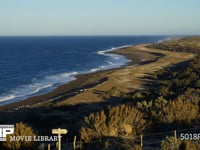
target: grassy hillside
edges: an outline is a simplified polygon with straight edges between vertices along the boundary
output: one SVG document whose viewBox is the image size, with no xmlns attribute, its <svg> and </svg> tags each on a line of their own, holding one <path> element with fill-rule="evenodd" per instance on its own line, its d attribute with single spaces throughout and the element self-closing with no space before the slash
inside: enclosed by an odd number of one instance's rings
<svg viewBox="0 0 200 150">
<path fill-rule="evenodd" d="M 124 149 L 140 149 L 139 140 L 141 134 L 146 135 L 157 133 L 164 133 L 169 131 L 196 128 L 195 132 L 199 132 L 200 120 L 200 55 L 199 57 L 200 49 L 200 37 L 187 37 L 189 38 L 178 39 L 150 45 L 149 47 L 172 51 L 194 53 L 197 55 L 193 60 L 186 62 L 167 68 L 162 69 L 150 75 L 148 80 L 145 84 L 146 89 L 141 91 L 135 90 L 125 94 L 123 104 L 103 110 L 99 112 L 90 114 L 89 116 L 85 118 L 80 132 L 82 140 L 86 142 L 88 146 L 95 141 L 101 141 L 97 144 L 103 149 L 113 149 L 115 146 Z M 163 136 L 157 139 L 154 144 L 151 139 L 146 138 L 146 141 L 153 144 L 149 145 L 144 143 L 144 147 L 148 147 L 152 149 L 157 147 L 158 148 L 162 146 L 162 149 L 182 147 L 189 150 L 191 145 L 195 149 L 200 149 L 200 144 L 196 141 L 183 141 L 179 140 L 180 132 L 177 136 L 179 142 L 177 143 L 169 138 L 167 138 L 167 134 L 163 134 Z M 194 132 L 194 131 L 187 131 L 190 133 Z"/>
</svg>

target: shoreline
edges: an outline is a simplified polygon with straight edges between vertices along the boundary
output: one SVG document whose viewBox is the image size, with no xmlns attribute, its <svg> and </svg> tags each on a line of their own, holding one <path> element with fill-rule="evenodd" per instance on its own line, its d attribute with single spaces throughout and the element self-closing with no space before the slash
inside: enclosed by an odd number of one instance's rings
<svg viewBox="0 0 200 150">
<path fill-rule="evenodd" d="M 124 47 L 123 45 L 123 47 L 119 49 L 106 52 L 106 53 L 115 54 L 122 56 L 123 56 L 128 60 L 127 64 L 122 65 L 117 68 L 113 68 L 104 70 L 100 70 L 95 72 L 91 72 L 82 74 L 79 74 L 74 76 L 76 79 L 64 84 L 60 85 L 51 91 L 45 94 L 33 96 L 25 99 L 0 106 L 0 110 L 3 110 L 15 108 L 20 106 L 21 107 L 29 107 L 29 105 L 33 105 L 39 103 L 41 103 L 45 101 L 48 101 L 57 97 L 63 96 L 67 95 L 65 94 L 67 93 L 72 96 L 74 94 L 75 94 L 82 89 L 86 89 L 83 87 L 88 87 L 88 85 L 86 85 L 78 86 L 78 84 L 84 81 L 88 78 L 94 76 L 99 76 L 97 75 L 103 73 L 108 73 L 121 68 L 132 65 L 138 65 L 140 60 L 140 58 L 139 54 L 133 54 L 139 56 L 135 56 L 129 57 L 129 55 L 122 52 L 120 51 L 122 50 L 130 47 L 134 47 L 135 46 L 130 46 Z M 94 84 L 98 84 L 99 82 L 97 81 L 96 83 L 92 83 Z M 104 77 L 99 77 L 102 78 Z"/>
<path fill-rule="evenodd" d="M 35 92 L 22 96 L 4 100 L 0 101 L 0 107 L 6 105 L 26 100 L 31 98 L 34 97 L 45 95 L 52 92 L 58 88 L 59 87 L 77 79 L 77 76 L 80 76 L 89 74 L 103 71 L 110 70 L 123 67 L 129 64 L 130 60 L 128 60 L 125 56 L 120 54 L 114 53 L 114 51 L 121 50 L 119 49 L 132 46 L 134 45 L 125 45 L 117 47 L 111 49 L 101 50 L 96 53 L 103 56 L 111 58 L 108 60 L 111 61 L 117 57 L 117 61 L 118 60 L 116 64 L 114 63 L 107 65 L 105 65 L 90 69 L 86 71 L 79 71 L 70 73 L 71 75 L 67 78 L 72 78 L 70 79 L 65 79 L 67 80 L 61 83 L 54 83 L 49 87 L 46 88 L 44 84 L 44 88 L 39 88 L 38 92 L 35 93 Z M 49 86 L 48 84 L 47 86 Z M 55 85 L 57 86 L 54 86 Z M 37 92 L 37 89 L 36 90 Z"/>
<path fill-rule="evenodd" d="M 76 80 L 71 81 L 65 84 L 58 86 L 57 88 L 50 92 L 46 94 L 41 95 L 28 98 L 24 100 L 4 105 L 0 106 L 0 111 L 3 111 L 12 109 L 25 108 L 40 107 L 52 102 L 55 103 L 59 101 L 68 101 L 68 99 L 72 98 L 69 102 L 69 104 L 73 104 L 73 98 L 74 97 L 82 95 L 82 93 L 87 93 L 89 88 L 90 89 L 94 88 L 99 85 L 103 84 L 105 82 L 109 82 L 111 74 L 118 72 L 124 69 L 137 66 L 145 66 L 145 64 L 151 64 L 159 59 L 163 57 L 165 57 L 166 51 L 164 53 L 162 50 L 158 50 L 150 51 L 146 48 L 146 44 L 141 44 L 139 45 L 122 48 L 116 51 L 111 51 L 108 53 L 121 55 L 125 57 L 129 60 L 132 60 L 128 64 L 118 68 L 115 68 L 106 70 L 102 70 L 95 72 L 85 74 L 77 75 L 75 76 Z M 77 103 L 77 100 L 75 100 L 74 103 Z M 125 85 L 126 88 L 129 85 Z M 91 103 L 90 99 L 88 102 Z M 82 101 L 79 102 L 82 103 Z M 190 58 L 192 57 L 191 55 Z M 84 97 L 83 100 L 85 99 Z"/>
</svg>

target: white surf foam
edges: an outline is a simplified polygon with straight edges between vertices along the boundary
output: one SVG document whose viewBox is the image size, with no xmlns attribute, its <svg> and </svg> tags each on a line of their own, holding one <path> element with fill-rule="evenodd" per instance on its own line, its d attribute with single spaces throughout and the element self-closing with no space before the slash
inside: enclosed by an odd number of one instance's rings
<svg viewBox="0 0 200 150">
<path fill-rule="evenodd" d="M 2 95 L 0 95 L 0 105 L 2 105 L 21 100 L 25 99 L 29 97 L 39 95 L 44 94 L 54 89 L 59 85 L 70 82 L 71 81 L 76 79 L 75 76 L 75 75 L 80 74 L 84 74 L 90 72 L 96 72 L 100 70 L 104 70 L 112 68 L 116 68 L 121 66 L 127 63 L 128 61 L 125 57 L 120 55 L 109 53 L 108 52 L 119 49 L 124 48 L 131 46 L 132 45 L 125 45 L 123 46 L 115 47 L 105 50 L 101 50 L 97 52 L 97 54 L 102 55 L 109 57 L 109 59 L 104 62 L 104 64 L 95 68 L 93 68 L 87 71 L 81 72 L 73 72 L 61 73 L 54 75 L 47 76 L 42 79 L 38 79 L 34 77 L 31 81 L 32 83 L 27 85 L 23 85 L 16 88 Z"/>
<path fill-rule="evenodd" d="M 38 79 L 34 78 L 32 80 L 33 83 L 32 84 L 24 85 L 21 86 L 8 92 L 7 94 L 1 95 L 0 96 L 0 103 L 6 104 L 9 103 L 10 100 L 12 100 L 12 102 L 16 100 L 22 100 L 31 96 L 33 96 L 43 94 L 49 92 L 50 88 L 51 90 L 56 88 L 57 87 L 53 85 L 59 85 L 76 79 L 75 76 L 76 74 L 77 76 L 78 72 L 70 72 L 68 73 L 61 73 L 56 75 L 46 76 L 45 78 L 38 81 L 36 80 Z"/>
<path fill-rule="evenodd" d="M 95 68 L 90 69 L 89 73 L 90 72 L 96 72 L 101 70 L 105 70 L 109 69 L 116 68 L 120 67 L 128 63 L 129 62 L 131 61 L 127 59 L 122 55 L 110 53 L 109 52 L 121 49 L 122 48 L 124 48 L 132 46 L 133 45 L 123 45 L 125 46 L 113 47 L 109 49 L 103 50 L 98 51 L 97 54 L 106 56 L 107 57 L 109 58 L 105 60 L 104 65 L 100 66 L 99 66 Z"/>
<path fill-rule="evenodd" d="M 15 97 L 15 95 L 8 95 L 6 96 L 1 96 L 0 98 L 0 102 L 6 101 L 12 99 L 16 98 Z"/>
<path fill-rule="evenodd" d="M 161 43 L 165 41 L 169 41 L 173 38 L 172 37 L 168 37 L 162 40 L 160 40 L 156 43 Z"/>
<path fill-rule="evenodd" d="M 125 46 L 114 47 L 109 49 L 103 50 L 98 51 L 97 54 L 101 55 L 105 55 L 107 53 L 112 51 L 121 49 L 122 48 L 126 48 L 131 46 L 133 45 L 123 45 Z"/>
</svg>

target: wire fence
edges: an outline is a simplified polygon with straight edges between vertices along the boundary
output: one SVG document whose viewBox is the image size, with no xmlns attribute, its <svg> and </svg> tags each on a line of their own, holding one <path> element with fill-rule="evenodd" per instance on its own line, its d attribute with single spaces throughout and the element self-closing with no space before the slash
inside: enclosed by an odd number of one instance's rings
<svg viewBox="0 0 200 150">
<path fill-rule="evenodd" d="M 195 140 L 200 140 L 200 127 L 197 127 L 193 128 L 188 128 L 175 130 L 171 130 L 163 132 L 157 132 L 146 134 L 142 134 L 134 137 L 133 143 L 134 143 L 141 146 L 143 150 L 154 149 L 154 150 L 162 148 L 161 147 L 162 140 L 163 140 L 167 137 L 174 137 L 177 139 L 179 139 L 182 133 L 183 134 L 195 134 L 197 135 L 197 139 Z M 64 142 L 66 141 L 62 140 L 62 150 L 73 150 L 80 149 L 80 148 L 83 144 L 84 143 L 80 140 L 77 140 L 75 135 L 73 142 Z M 100 140 L 94 140 L 90 141 L 90 144 L 97 144 L 101 142 Z M 54 147 L 51 148 L 51 150 L 56 150 L 55 144 Z M 47 145 L 42 149 L 40 150 L 44 150 L 47 149 Z M 117 142 L 119 141 L 114 141 Z"/>
</svg>

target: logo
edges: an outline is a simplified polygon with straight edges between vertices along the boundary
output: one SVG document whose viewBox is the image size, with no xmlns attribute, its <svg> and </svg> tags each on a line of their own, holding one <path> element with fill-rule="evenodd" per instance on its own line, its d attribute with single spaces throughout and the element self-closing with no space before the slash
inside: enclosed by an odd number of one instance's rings
<svg viewBox="0 0 200 150">
<path fill-rule="evenodd" d="M 14 132 L 14 125 L 0 125 L 0 141 L 6 141 L 6 136 L 9 134 L 13 134 Z"/>
<path fill-rule="evenodd" d="M 60 144 L 62 136 L 60 135 L 65 134 L 68 132 L 66 129 L 62 129 L 58 128 L 59 129 L 52 129 L 52 134 L 57 134 L 57 136 L 36 136 L 22 135 L 14 136 L 16 135 L 11 135 L 9 140 L 12 141 L 33 141 L 42 142 L 49 141 L 47 142 L 52 141 L 58 141 Z M 8 139 L 6 138 L 8 134 L 14 134 L 14 125 L 0 125 L 0 141 L 5 141 Z"/>
</svg>

